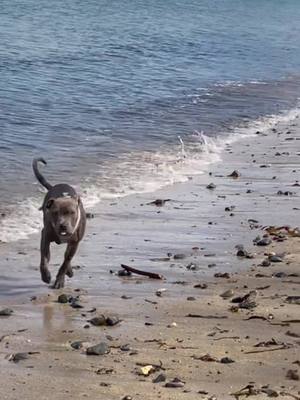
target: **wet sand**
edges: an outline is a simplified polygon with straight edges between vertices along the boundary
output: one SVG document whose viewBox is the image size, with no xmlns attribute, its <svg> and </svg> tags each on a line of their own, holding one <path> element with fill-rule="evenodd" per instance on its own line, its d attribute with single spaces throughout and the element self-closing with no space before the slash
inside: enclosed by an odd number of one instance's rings
<svg viewBox="0 0 300 400">
<path fill-rule="evenodd" d="M 300 121 L 296 119 L 288 124 L 277 125 L 268 131 L 229 145 L 223 155 L 223 161 L 210 167 L 204 174 L 154 193 L 135 195 L 100 204 L 95 211 L 95 217 L 89 220 L 87 234 L 74 263 L 79 266 L 63 291 L 53 291 L 40 281 L 38 268 L 39 256 L 39 235 L 33 235 L 30 239 L 0 246 L 1 283 L 0 308 L 9 307 L 15 311 L 10 317 L 1 317 L 0 365 L 1 399 L 98 399 L 123 399 L 126 395 L 136 399 L 234 399 L 233 393 L 251 384 L 245 392 L 261 400 L 277 393 L 279 399 L 300 398 L 299 369 L 299 305 L 285 302 L 287 296 L 299 296 L 300 238 L 288 236 L 281 242 L 274 240 L 267 246 L 257 246 L 252 242 L 259 234 L 262 238 L 266 225 L 299 227 L 299 186 L 293 186 L 299 177 L 300 143 Z M 118 272 L 121 263 L 165 275 L 163 281 L 136 276 L 120 277 L 110 271 Z M 239 303 L 231 303 L 231 298 L 223 299 L 220 295 L 230 288 L 234 297 L 243 296 L 256 289 L 255 307 L 250 309 L 239 308 Z M 86 321 L 101 314 L 119 317 L 122 321 L 114 327 L 95 327 Z M 85 347 L 104 341 L 110 346 L 110 353 L 103 356 L 86 356 Z M 68 304 L 57 304 L 57 296 L 62 293 L 80 297 L 81 309 L 74 309 Z M 286 253 L 281 262 L 273 262 L 267 267 L 259 266 L 271 251 L 277 254 Z M 56 271 L 63 253 L 63 247 L 53 246 L 52 271 Z M 140 375 L 140 364 L 157 365 L 156 370 L 148 376 Z M 35 352 L 17 363 L 9 360 L 9 356 L 19 352 Z M 243 245 L 254 257 L 238 258 L 236 245 Z M 164 387 L 175 377 L 185 383 L 179 388 Z M 163 207 L 147 204 L 156 199 L 170 199 Z M 82 349 L 75 350 L 69 345 L 78 339 L 84 342 Z M 167 382 L 153 383 L 153 379 L 163 372 Z M 237 180 L 227 176 L 236 169 L 242 174 Z M 225 356 L 233 359 L 233 363 L 220 363 Z M 229 273 L 228 277 L 214 277 L 218 273 Z M 217 186 L 212 190 L 205 188 L 211 182 Z M 202 317 L 192 318 L 188 314 L 195 314 Z M 205 288 L 193 287 L 200 283 Z"/>
</svg>

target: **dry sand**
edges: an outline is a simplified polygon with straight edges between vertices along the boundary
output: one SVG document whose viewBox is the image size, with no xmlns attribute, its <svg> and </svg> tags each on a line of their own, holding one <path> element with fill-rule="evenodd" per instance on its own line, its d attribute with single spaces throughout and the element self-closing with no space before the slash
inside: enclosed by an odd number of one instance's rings
<svg viewBox="0 0 300 400">
<path fill-rule="evenodd" d="M 262 228 L 269 225 L 299 227 L 299 186 L 293 186 L 299 177 L 300 129 L 299 120 L 295 119 L 288 125 L 280 124 L 266 133 L 229 145 L 224 153 L 222 162 L 215 165 L 203 175 L 151 194 L 129 196 L 111 203 L 100 203 L 93 219 L 89 220 L 88 232 L 75 261 L 80 267 L 62 291 L 53 291 L 40 282 L 37 266 L 39 258 L 38 245 L 39 237 L 35 234 L 28 240 L 0 246 L 1 285 L 0 308 L 9 307 L 15 311 L 10 317 L 1 317 L 0 366 L 1 400 L 22 400 L 115 399 L 183 399 L 234 399 L 233 393 L 251 384 L 238 398 L 244 399 L 247 394 L 258 400 L 276 396 L 280 399 L 300 399 L 299 363 L 300 327 L 299 304 L 286 303 L 287 296 L 299 296 L 300 272 L 300 238 L 287 235 L 282 243 L 275 240 L 268 246 L 254 246 L 253 239 L 266 233 Z M 162 281 L 135 276 L 121 278 L 109 270 L 118 271 L 121 263 L 163 274 L 166 279 Z M 256 308 L 242 309 L 230 299 L 223 299 L 220 295 L 230 288 L 236 298 L 256 289 Z M 86 322 L 91 318 L 102 314 L 119 317 L 122 321 L 114 327 L 96 327 Z M 86 346 L 105 341 L 110 347 L 110 353 L 103 356 L 86 356 Z M 74 309 L 68 304 L 57 304 L 57 296 L 62 293 L 79 296 L 83 309 Z M 259 266 L 272 251 L 277 254 L 286 253 L 282 261 L 266 267 Z M 57 268 L 64 249 L 56 246 L 53 250 L 53 271 Z M 241 243 L 255 258 L 238 258 L 236 246 Z M 155 371 L 148 376 L 139 375 L 142 364 L 156 366 Z M 9 361 L 11 355 L 19 352 L 34 352 L 18 362 Z M 180 388 L 167 388 L 164 384 L 177 377 L 185 384 Z M 146 204 L 156 199 L 171 199 L 162 207 Z M 75 350 L 69 345 L 76 340 L 84 341 L 82 349 Z M 163 372 L 167 382 L 155 383 L 151 381 Z M 235 169 L 242 175 L 237 179 L 227 177 Z M 229 273 L 227 278 L 215 278 L 215 273 Z M 211 181 L 217 186 L 213 191 L 205 188 Z M 223 357 L 233 359 L 233 363 L 220 363 Z M 213 361 L 201 360 L 208 353 Z M 184 258 L 173 259 L 175 254 L 184 254 Z M 195 314 L 204 318 L 190 318 L 187 314 Z M 198 283 L 205 284 L 206 288 L 194 288 Z M 279 191 L 293 193 L 279 195 Z M 232 207 L 232 211 L 225 211 L 225 207 Z"/>
</svg>

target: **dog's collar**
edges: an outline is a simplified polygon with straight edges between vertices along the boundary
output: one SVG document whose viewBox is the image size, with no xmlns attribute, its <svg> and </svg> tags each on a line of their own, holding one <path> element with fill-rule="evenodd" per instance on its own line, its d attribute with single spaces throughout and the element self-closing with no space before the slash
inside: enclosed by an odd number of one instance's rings
<svg viewBox="0 0 300 400">
<path fill-rule="evenodd" d="M 78 215 L 77 220 L 75 226 L 71 235 L 73 235 L 76 231 L 78 228 L 80 222 L 81 216 L 81 211 L 79 206 L 78 208 Z"/>
</svg>

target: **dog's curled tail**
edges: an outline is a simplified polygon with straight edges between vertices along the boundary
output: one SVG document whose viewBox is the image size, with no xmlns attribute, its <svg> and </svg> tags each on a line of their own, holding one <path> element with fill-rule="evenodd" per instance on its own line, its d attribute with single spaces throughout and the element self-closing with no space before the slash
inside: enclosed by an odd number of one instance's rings
<svg viewBox="0 0 300 400">
<path fill-rule="evenodd" d="M 42 185 L 49 190 L 52 188 L 52 185 L 48 182 L 47 181 L 39 171 L 38 168 L 38 162 L 40 162 L 44 164 L 45 165 L 47 165 L 46 161 L 42 158 L 35 158 L 33 161 L 32 165 L 35 176 L 40 183 Z"/>
</svg>

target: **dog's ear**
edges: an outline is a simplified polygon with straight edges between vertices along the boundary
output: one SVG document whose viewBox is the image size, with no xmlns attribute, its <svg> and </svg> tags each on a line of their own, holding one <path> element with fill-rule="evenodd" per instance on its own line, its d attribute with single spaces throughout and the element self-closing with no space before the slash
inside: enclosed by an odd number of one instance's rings
<svg viewBox="0 0 300 400">
<path fill-rule="evenodd" d="M 52 198 L 50 199 L 49 199 L 46 205 L 46 208 L 49 209 L 51 208 L 55 200 Z"/>
</svg>

